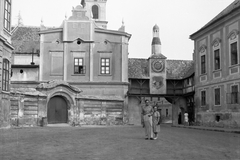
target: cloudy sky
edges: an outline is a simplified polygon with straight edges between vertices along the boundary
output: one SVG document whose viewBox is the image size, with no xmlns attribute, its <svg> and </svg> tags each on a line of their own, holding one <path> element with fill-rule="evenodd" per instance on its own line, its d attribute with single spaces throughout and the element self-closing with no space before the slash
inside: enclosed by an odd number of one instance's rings
<svg viewBox="0 0 240 160">
<path fill-rule="evenodd" d="M 119 29 L 123 19 L 126 28 L 126 32 L 133 34 L 129 42 L 129 58 L 148 58 L 151 54 L 152 28 L 156 24 L 160 27 L 160 37 L 162 44 L 162 53 L 169 59 L 178 59 L 191 60 L 193 51 L 193 42 L 189 38 L 190 35 L 198 30 L 234 1 L 235 0 L 107 0 L 107 13 L 108 29 L 115 30 Z M 42 18 L 45 26 L 59 27 L 67 14 L 68 18 L 71 14 L 72 7 L 80 4 L 81 0 L 12 0 L 12 24 L 16 26 L 18 19 L 18 14 L 20 13 L 23 20 L 23 24 L 29 26 L 39 26 Z"/>
</svg>

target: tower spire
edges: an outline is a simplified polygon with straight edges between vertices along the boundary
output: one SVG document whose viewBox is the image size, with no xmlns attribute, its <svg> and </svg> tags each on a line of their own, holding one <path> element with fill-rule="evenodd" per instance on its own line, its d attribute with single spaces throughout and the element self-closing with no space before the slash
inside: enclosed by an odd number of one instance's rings
<svg viewBox="0 0 240 160">
<path fill-rule="evenodd" d="M 22 26 L 23 25 L 23 21 L 21 16 L 21 12 L 19 10 L 18 19 L 18 26 Z"/>
<path fill-rule="evenodd" d="M 159 36 L 159 28 L 157 24 L 153 27 L 153 32 L 152 47 L 152 55 L 161 54 L 161 42 Z"/>
</svg>

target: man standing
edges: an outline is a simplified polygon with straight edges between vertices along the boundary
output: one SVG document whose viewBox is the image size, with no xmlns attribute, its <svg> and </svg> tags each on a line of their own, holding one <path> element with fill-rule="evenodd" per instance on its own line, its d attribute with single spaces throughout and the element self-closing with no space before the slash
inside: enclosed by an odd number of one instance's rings
<svg viewBox="0 0 240 160">
<path fill-rule="evenodd" d="M 146 135 L 145 139 L 147 140 L 148 139 L 153 140 L 153 136 L 152 121 L 153 108 L 152 107 L 149 103 L 149 100 L 145 100 L 145 104 L 142 108 L 142 114 L 143 120 L 145 131 L 145 135 Z"/>
</svg>

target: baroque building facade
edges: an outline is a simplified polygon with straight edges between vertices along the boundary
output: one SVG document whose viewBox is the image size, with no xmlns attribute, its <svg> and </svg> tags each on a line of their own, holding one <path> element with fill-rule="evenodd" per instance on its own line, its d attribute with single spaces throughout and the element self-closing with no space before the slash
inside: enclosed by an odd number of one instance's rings
<svg viewBox="0 0 240 160">
<path fill-rule="evenodd" d="M 233 128 L 240 127 L 240 96 L 239 92 L 240 88 L 240 56 L 239 49 L 240 45 L 239 41 L 240 19 L 240 4 L 239 0 L 236 0 L 226 8 L 208 23 L 199 30 L 191 35 L 190 37 L 194 42 L 195 79 L 195 92 L 196 121 L 201 125 L 223 127 L 229 127 Z"/>
<path fill-rule="evenodd" d="M 0 0 L 0 128 L 3 127 L 8 127 L 9 125 L 10 118 L 9 117 L 10 97 L 10 89 L 11 63 L 11 59 L 13 47 L 11 44 L 11 34 L 12 36 L 11 29 L 11 11 L 12 5 L 11 0 Z"/>
<path fill-rule="evenodd" d="M 14 33 L 12 39 L 15 49 L 13 58 L 12 92 L 18 94 L 22 100 L 20 104 L 16 105 L 16 97 L 12 99 L 11 113 L 13 117 L 18 118 L 21 114 L 22 124 L 38 125 L 43 120 L 47 120 L 47 123 L 68 123 L 73 125 L 82 124 L 121 124 L 127 122 L 127 112 L 128 70 L 128 42 L 131 35 L 125 32 L 124 24 L 117 30 L 111 30 L 107 29 L 106 13 L 106 0 L 86 0 L 84 4 L 78 5 L 72 9 L 72 15 L 64 20 L 59 28 L 48 28 L 41 24 L 41 27 L 33 27 L 19 26 Z"/>
</svg>

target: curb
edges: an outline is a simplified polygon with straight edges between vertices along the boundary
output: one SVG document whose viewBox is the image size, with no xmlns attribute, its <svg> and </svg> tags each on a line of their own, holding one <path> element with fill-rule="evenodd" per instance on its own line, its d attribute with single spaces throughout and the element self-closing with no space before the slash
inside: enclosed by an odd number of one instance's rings
<svg viewBox="0 0 240 160">
<path fill-rule="evenodd" d="M 182 128 L 193 129 L 204 130 L 211 131 L 224 132 L 233 133 L 240 134 L 240 130 L 230 130 L 218 128 L 207 128 L 201 127 L 187 126 L 173 125 L 171 126 L 174 127 Z"/>
</svg>

